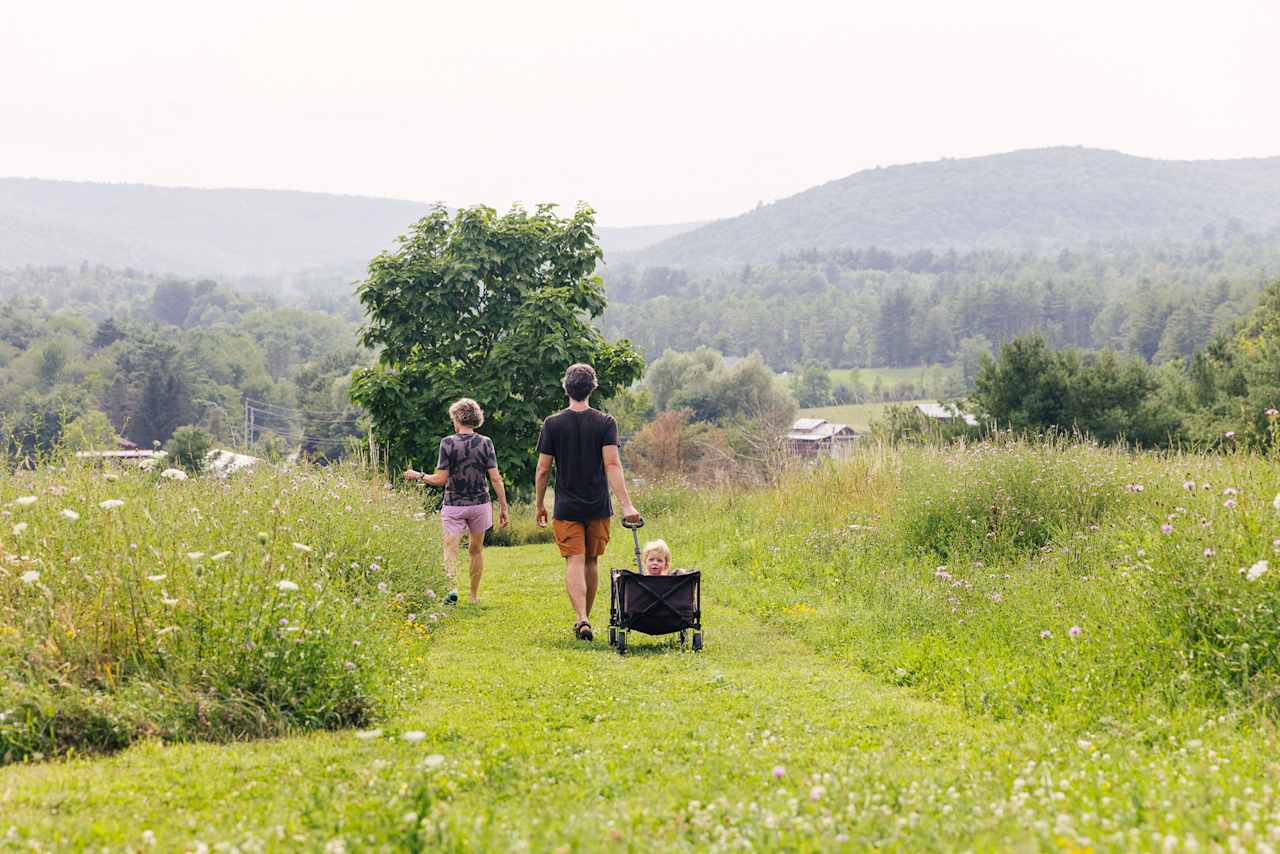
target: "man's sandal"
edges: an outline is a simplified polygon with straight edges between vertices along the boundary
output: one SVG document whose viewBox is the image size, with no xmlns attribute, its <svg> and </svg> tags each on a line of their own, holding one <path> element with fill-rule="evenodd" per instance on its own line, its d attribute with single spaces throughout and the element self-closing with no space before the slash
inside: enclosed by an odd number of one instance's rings
<svg viewBox="0 0 1280 854">
<path fill-rule="evenodd" d="M 590 623 L 584 620 L 579 622 L 574 625 L 574 632 L 576 637 L 581 640 L 588 641 L 593 641 L 593 635 Z"/>
</svg>

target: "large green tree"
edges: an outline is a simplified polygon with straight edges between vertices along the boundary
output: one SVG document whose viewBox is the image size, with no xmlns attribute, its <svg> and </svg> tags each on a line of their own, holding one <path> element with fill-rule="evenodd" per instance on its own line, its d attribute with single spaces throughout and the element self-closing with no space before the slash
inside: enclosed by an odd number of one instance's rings
<svg viewBox="0 0 1280 854">
<path fill-rule="evenodd" d="M 595 272 L 600 256 L 592 209 L 582 206 L 569 218 L 560 217 L 545 204 L 531 213 L 517 207 L 503 216 L 486 207 L 463 208 L 453 216 L 438 208 L 413 225 L 396 250 L 375 256 L 357 294 L 367 313 L 360 343 L 379 351 L 378 365 L 355 372 L 350 396 L 370 413 L 376 438 L 388 449 L 391 466 L 433 467 L 439 439 L 451 431 L 446 407 L 461 395 L 476 398 L 487 414 L 482 432 L 492 437 L 505 478 L 520 488 L 533 484 L 536 440 L 542 419 L 566 402 L 559 381 L 568 365 L 582 360 L 596 366 L 602 400 L 636 380 L 644 368 L 642 359 L 627 341 L 609 342 L 590 324 L 606 308 L 603 284 Z"/>
</svg>

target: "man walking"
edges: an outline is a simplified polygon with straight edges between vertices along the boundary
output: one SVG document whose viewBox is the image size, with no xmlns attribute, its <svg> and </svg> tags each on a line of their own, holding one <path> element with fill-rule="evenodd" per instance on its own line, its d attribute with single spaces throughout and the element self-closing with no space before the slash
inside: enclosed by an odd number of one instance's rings
<svg viewBox="0 0 1280 854">
<path fill-rule="evenodd" d="M 561 383 L 570 401 L 567 408 L 545 419 L 537 447 L 539 454 L 536 473 L 537 526 L 547 526 L 545 495 L 554 461 L 557 477 L 552 525 L 557 545 L 566 562 L 565 586 L 576 617 L 574 636 L 587 642 L 593 639 L 589 617 L 598 587 L 598 560 L 609 542 L 612 511 L 609 494 L 610 487 L 621 503 L 623 519 L 632 523 L 641 519 L 627 492 L 619 455 L 617 426 L 613 417 L 590 407 L 588 398 L 598 385 L 593 367 L 578 362 L 568 368 Z"/>
</svg>

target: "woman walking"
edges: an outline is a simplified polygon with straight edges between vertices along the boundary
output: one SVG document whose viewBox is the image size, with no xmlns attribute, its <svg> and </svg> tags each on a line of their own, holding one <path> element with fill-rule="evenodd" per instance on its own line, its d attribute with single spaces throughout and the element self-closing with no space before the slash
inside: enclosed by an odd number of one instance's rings
<svg viewBox="0 0 1280 854">
<path fill-rule="evenodd" d="M 455 433 L 441 440 L 435 474 L 428 475 L 410 468 L 403 473 L 406 480 L 416 480 L 445 489 L 441 514 L 445 571 L 453 587 L 444 600 L 445 604 L 455 604 L 458 600 L 456 585 L 456 567 L 462 535 L 467 532 L 470 564 L 470 604 L 479 604 L 478 591 L 483 571 L 484 533 L 494 524 L 489 488 L 491 482 L 499 500 L 499 527 L 505 527 L 508 522 L 509 508 L 503 483 L 497 466 L 495 449 L 490 439 L 474 431 L 483 424 L 484 416 L 480 407 L 473 399 L 461 398 L 449 407 Z"/>
</svg>

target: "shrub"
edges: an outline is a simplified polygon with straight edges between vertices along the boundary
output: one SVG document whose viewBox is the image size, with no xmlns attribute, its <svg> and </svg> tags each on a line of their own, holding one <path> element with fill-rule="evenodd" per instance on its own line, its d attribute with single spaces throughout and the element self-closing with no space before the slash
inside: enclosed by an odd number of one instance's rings
<svg viewBox="0 0 1280 854">
<path fill-rule="evenodd" d="M 212 437 L 200 427 L 188 425 L 178 427 L 165 445 L 165 450 L 174 463 L 193 474 L 198 474 L 203 471 L 207 454 L 212 444 Z"/>
</svg>

